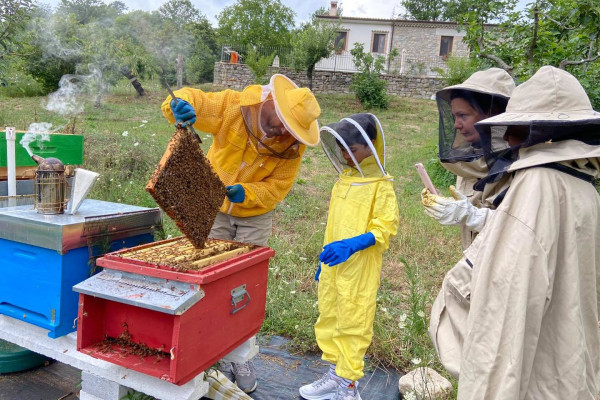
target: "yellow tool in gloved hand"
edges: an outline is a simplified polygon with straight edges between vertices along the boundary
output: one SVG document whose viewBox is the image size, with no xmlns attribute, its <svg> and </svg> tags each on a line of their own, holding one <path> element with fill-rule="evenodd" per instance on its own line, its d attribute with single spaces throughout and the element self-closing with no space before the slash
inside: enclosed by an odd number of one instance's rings
<svg viewBox="0 0 600 400">
<path fill-rule="evenodd" d="M 425 208 L 425 214 L 435 219 L 443 225 L 463 225 L 468 229 L 476 232 L 480 232 L 488 218 L 494 212 L 490 209 L 486 208 L 478 208 L 472 205 L 464 194 L 459 191 L 452 185 L 449 187 L 452 197 L 448 197 L 432 194 L 428 189 L 424 189 L 421 193 L 421 199 L 422 203 Z"/>
<path fill-rule="evenodd" d="M 209 390 L 206 396 L 207 397 L 214 400 L 252 400 L 252 398 L 245 393 L 236 385 L 232 382 L 223 374 L 219 370 L 211 369 L 206 372 L 207 380 L 209 384 Z"/>
</svg>

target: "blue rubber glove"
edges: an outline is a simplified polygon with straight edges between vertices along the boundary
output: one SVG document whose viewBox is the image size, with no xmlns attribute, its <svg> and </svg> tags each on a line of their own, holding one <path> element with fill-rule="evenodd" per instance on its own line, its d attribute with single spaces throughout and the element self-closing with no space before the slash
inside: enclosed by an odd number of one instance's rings
<svg viewBox="0 0 600 400">
<path fill-rule="evenodd" d="M 376 242 L 374 235 L 370 232 L 350 238 L 332 242 L 324 246 L 323 250 L 319 256 L 319 260 L 324 263 L 329 265 L 331 267 L 344 262 L 356 252 L 367 248 L 375 244 Z"/>
<path fill-rule="evenodd" d="M 318 282 L 319 281 L 319 277 L 321 272 L 321 262 L 318 263 L 318 268 L 315 274 L 314 280 Z"/>
<path fill-rule="evenodd" d="M 184 126 L 193 125 L 196 120 L 196 116 L 194 108 L 186 101 L 178 98 L 178 102 L 176 106 L 174 100 L 171 101 L 170 105 L 177 124 Z"/>
<path fill-rule="evenodd" d="M 245 191 L 242 185 L 240 184 L 230 186 L 226 186 L 228 199 L 233 203 L 240 203 L 244 201 L 245 197 Z"/>
</svg>

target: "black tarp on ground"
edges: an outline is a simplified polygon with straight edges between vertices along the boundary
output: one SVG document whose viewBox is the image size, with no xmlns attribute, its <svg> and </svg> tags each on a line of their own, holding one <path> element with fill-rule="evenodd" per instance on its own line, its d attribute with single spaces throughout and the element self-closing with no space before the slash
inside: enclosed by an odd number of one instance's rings
<svg viewBox="0 0 600 400">
<path fill-rule="evenodd" d="M 299 387 L 319 379 L 328 368 L 328 364 L 322 361 L 318 355 L 306 355 L 298 356 L 290 354 L 286 351 L 286 339 L 274 336 L 266 343 L 260 343 L 260 354 L 254 359 L 258 381 L 258 389 L 249 396 L 256 400 L 278 400 L 301 399 L 298 393 Z M 401 399 L 398 390 L 398 381 L 401 375 L 394 371 L 387 371 L 377 368 L 373 371 L 366 372 L 364 377 L 359 381 L 358 388 L 363 400 L 394 400 Z"/>
<path fill-rule="evenodd" d="M 287 339 L 275 336 L 270 338 L 269 343 L 260 343 L 260 353 L 254 358 L 259 384 L 257 390 L 249 396 L 256 400 L 288 400 L 299 399 L 298 388 L 317 379 L 327 370 L 328 366 L 316 355 L 291 355 L 286 350 Z M 52 362 L 50 365 L 27 371 L 0 375 L 0 400 L 76 400 L 80 389 L 81 375 L 80 370 L 59 362 Z M 364 378 L 359 381 L 359 389 L 363 400 L 398 400 L 402 398 L 398 393 L 398 382 L 400 375 L 395 371 L 385 371 L 378 368 L 373 371 L 366 372 Z"/>
</svg>

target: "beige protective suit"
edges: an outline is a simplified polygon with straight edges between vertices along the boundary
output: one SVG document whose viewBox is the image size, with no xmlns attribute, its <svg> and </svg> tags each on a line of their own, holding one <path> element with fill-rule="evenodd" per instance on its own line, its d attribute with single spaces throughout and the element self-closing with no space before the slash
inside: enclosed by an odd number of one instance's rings
<svg viewBox="0 0 600 400">
<path fill-rule="evenodd" d="M 471 204 L 477 207 L 494 209 L 493 199 L 508 186 L 507 178 L 495 183 L 488 184 L 483 192 L 474 190 L 473 185 L 480 179 L 487 175 L 488 169 L 483 156 L 471 161 L 441 162 L 443 167 L 457 176 L 456 189 L 466 196 Z M 436 93 L 438 104 L 442 101 L 450 103 L 451 94 L 453 90 L 461 90 L 500 97 L 509 98 L 515 87 L 514 81 L 506 71 L 498 68 L 490 68 L 483 71 L 477 71 L 462 83 L 442 89 Z M 461 242 L 463 251 L 471 244 L 477 233 L 461 225 Z M 452 146 L 458 148 L 465 148 L 466 143 L 460 133 L 456 132 Z"/>
<path fill-rule="evenodd" d="M 445 277 L 442 286 L 432 308 L 429 330 L 429 334 L 432 339 L 442 363 L 451 375 L 458 377 L 460 355 L 463 341 L 463 333 L 469 310 L 469 299 L 472 270 L 469 266 L 463 263 L 458 263 Z M 476 207 L 494 209 L 496 197 L 505 191 L 510 184 L 511 176 L 507 175 L 495 183 L 486 184 L 483 191 L 476 191 L 473 187 L 476 182 L 488 174 L 488 167 L 483 156 L 471 161 L 443 162 L 442 166 L 457 176 L 456 188 L 467 197 L 469 202 Z M 450 98 L 450 94 L 453 89 L 459 89 L 510 97 L 515 87 L 513 80 L 506 72 L 497 68 L 492 68 L 487 70 L 477 72 L 463 83 L 443 89 L 437 94 L 442 98 Z M 469 247 L 478 233 L 460 225 L 461 242 L 463 251 Z M 455 142 L 461 138 L 458 132 Z M 450 308 L 446 308 L 446 304 L 451 304 Z"/>
<path fill-rule="evenodd" d="M 469 262 L 473 267 L 469 310 L 460 364 L 459 399 L 584 399 L 595 400 L 598 392 L 599 351 L 598 323 L 598 298 L 600 262 L 600 198 L 593 184 L 547 167 L 517 170 L 504 201 L 457 266 L 463 270 Z M 561 161 L 561 153 L 567 157 L 583 157 L 570 166 L 597 177 L 600 170 L 600 148 L 575 141 L 566 141 L 550 144 L 539 144 L 521 151 L 521 158 L 512 169 L 523 168 L 541 162 Z"/>
<path fill-rule="evenodd" d="M 600 197 L 593 184 L 571 174 L 543 166 L 549 163 L 558 163 L 588 177 L 600 177 L 600 148 L 577 140 L 562 140 L 535 144 L 519 149 L 519 159 L 508 169 L 515 174 L 505 198 L 483 230 L 467 250 L 464 257 L 449 274 L 456 280 L 472 268 L 472 280 L 436 299 L 436 303 L 444 303 L 444 312 L 470 303 L 466 325 L 454 325 L 454 330 L 438 329 L 432 337 L 444 365 L 459 373 L 458 400 L 486 399 L 551 400 L 596 400 L 600 375 L 598 316 L 598 304 L 600 284 Z M 481 122 L 490 125 L 527 125 L 533 121 L 548 125 L 559 119 L 575 124 L 586 118 L 600 122 L 600 114 L 593 111 L 585 93 L 577 81 L 567 73 L 551 67 L 544 67 L 527 82 L 515 90 L 505 113 Z M 432 311 L 432 323 L 439 318 L 438 311 Z"/>
</svg>

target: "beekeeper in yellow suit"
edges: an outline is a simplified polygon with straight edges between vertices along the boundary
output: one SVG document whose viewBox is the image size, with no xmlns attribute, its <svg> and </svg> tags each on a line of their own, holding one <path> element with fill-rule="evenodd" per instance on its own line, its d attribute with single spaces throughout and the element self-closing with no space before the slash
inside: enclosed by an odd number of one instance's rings
<svg viewBox="0 0 600 400">
<path fill-rule="evenodd" d="M 600 176 L 600 113 L 593 110 L 587 94 L 575 77 L 562 69 L 546 66 L 541 68 L 527 81 L 515 89 L 504 113 L 479 122 L 476 126 L 480 134 L 486 159 L 498 159 L 492 144 L 498 140 L 496 127 L 505 127 L 503 137 L 510 146 L 513 162 L 505 165 L 506 170 L 514 175 L 505 198 L 459 262 L 473 269 L 470 285 L 470 309 L 464 333 L 458 387 L 458 400 L 494 399 L 535 400 L 596 400 L 599 394 L 600 374 L 600 340 L 598 326 L 600 283 L 600 196 L 592 181 Z"/>
<path fill-rule="evenodd" d="M 357 400 L 361 398 L 358 389 L 358 380 L 363 376 L 364 356 L 372 339 L 377 293 L 380 282 L 383 252 L 388 248 L 390 238 L 396 234 L 399 222 L 398 206 L 393 186 L 393 178 L 385 170 L 385 142 L 383 130 L 377 118 L 371 114 L 364 113 L 351 116 L 321 129 L 322 147 L 340 175 L 332 190 L 323 249 L 316 278 L 319 282 L 318 295 L 319 316 L 315 328 L 317 342 L 323 353 L 321 358 L 330 364 L 329 371 L 325 372 L 322 378 L 299 389 L 300 395 L 307 400 L 327 399 L 342 400 Z"/>
<path fill-rule="evenodd" d="M 169 122 L 189 125 L 213 135 L 214 139 L 206 157 L 227 188 L 227 193 L 208 237 L 249 243 L 264 246 L 271 234 L 273 209 L 286 197 L 297 176 L 301 162 L 301 157 L 307 146 L 316 146 L 319 142 L 319 129 L 317 119 L 321 112 L 317 100 L 309 89 L 299 87 L 284 75 L 274 74 L 267 86 L 251 85 L 241 91 L 227 90 L 219 92 L 205 92 L 198 89 L 186 88 L 173 92 L 178 99 L 177 105 L 170 96 L 162 103 L 162 113 Z M 256 390 L 257 382 L 252 363 L 238 364 L 233 363 L 232 369 L 237 385 L 248 393 Z"/>
</svg>

